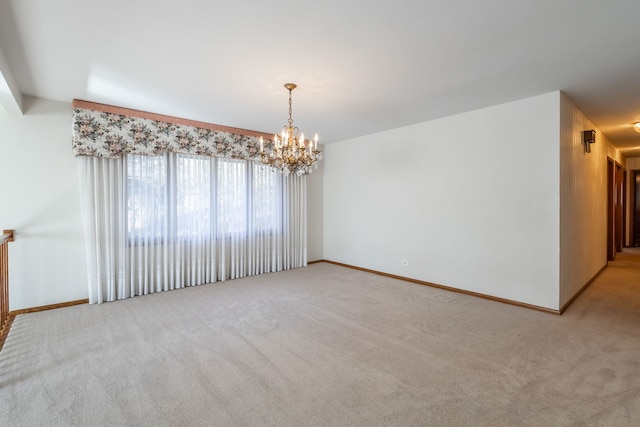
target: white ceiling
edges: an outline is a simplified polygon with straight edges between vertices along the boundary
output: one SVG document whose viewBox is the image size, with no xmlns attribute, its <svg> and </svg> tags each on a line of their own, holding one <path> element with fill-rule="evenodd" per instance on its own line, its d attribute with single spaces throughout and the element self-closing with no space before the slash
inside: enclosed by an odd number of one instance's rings
<svg viewBox="0 0 640 427">
<path fill-rule="evenodd" d="M 640 136 L 630 126 L 640 119 L 640 0 L 340 0 L 228 0 L 0 0 L 0 112 L 14 110 L 21 98 L 6 102 L 7 86 L 22 94 L 69 102 L 76 98 L 253 130 L 276 132 L 287 121 L 287 91 L 281 86 L 289 80 L 298 84 L 293 101 L 293 122 L 309 134 L 318 131 L 322 142 L 328 143 L 562 89 L 614 144 L 625 151 L 640 145 Z"/>
</svg>

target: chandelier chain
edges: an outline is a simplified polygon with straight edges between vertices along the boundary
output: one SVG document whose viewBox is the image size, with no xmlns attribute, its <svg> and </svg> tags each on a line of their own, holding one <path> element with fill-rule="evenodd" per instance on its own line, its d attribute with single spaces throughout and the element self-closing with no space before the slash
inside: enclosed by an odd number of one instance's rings
<svg viewBox="0 0 640 427">
<path fill-rule="evenodd" d="M 292 116 L 292 89 L 289 89 L 289 120 L 288 118 L 289 127 L 291 128 L 293 123 Z"/>
</svg>

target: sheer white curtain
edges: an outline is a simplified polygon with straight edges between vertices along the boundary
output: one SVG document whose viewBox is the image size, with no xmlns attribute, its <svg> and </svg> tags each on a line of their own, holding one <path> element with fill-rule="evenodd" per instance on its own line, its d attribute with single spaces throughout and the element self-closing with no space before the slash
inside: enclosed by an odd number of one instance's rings
<svg viewBox="0 0 640 427">
<path fill-rule="evenodd" d="M 280 176 L 272 170 L 251 161 L 169 153 L 159 156 L 128 155 L 118 159 L 78 156 L 89 278 L 89 299 L 91 304 L 251 275 L 299 267 L 306 265 L 306 181 L 304 176 Z"/>
</svg>

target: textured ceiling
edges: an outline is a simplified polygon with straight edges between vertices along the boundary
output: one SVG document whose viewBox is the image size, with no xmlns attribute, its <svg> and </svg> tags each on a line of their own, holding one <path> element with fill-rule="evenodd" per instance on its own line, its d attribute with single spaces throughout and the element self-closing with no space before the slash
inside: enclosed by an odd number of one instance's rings
<svg viewBox="0 0 640 427">
<path fill-rule="evenodd" d="M 294 93 L 294 123 L 308 134 L 319 131 L 323 143 L 332 142 L 562 89 L 609 139 L 624 151 L 640 145 L 640 135 L 632 130 L 631 123 L 640 120 L 640 25 L 640 2 L 636 0 L 437 0 L 433 1 L 325 0 L 233 1 L 189 0 L 0 0 L 0 73 L 12 76 L 20 93 L 68 102 L 76 98 L 264 132 L 276 132 L 287 120 L 287 91 L 281 86 L 290 80 L 300 86 Z"/>
</svg>

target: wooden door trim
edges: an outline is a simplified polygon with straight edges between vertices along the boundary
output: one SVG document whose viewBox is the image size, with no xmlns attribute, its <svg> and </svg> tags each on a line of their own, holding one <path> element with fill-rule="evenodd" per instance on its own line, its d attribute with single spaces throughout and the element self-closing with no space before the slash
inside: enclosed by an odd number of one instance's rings
<svg viewBox="0 0 640 427">
<path fill-rule="evenodd" d="M 614 201 L 613 197 L 614 195 L 615 173 L 615 160 L 607 156 L 607 167 L 606 165 L 607 177 L 606 181 L 607 189 L 607 231 L 606 235 L 607 239 L 607 260 L 611 261 L 615 259 L 615 245 L 614 240 L 615 236 L 614 229 Z"/>
</svg>

